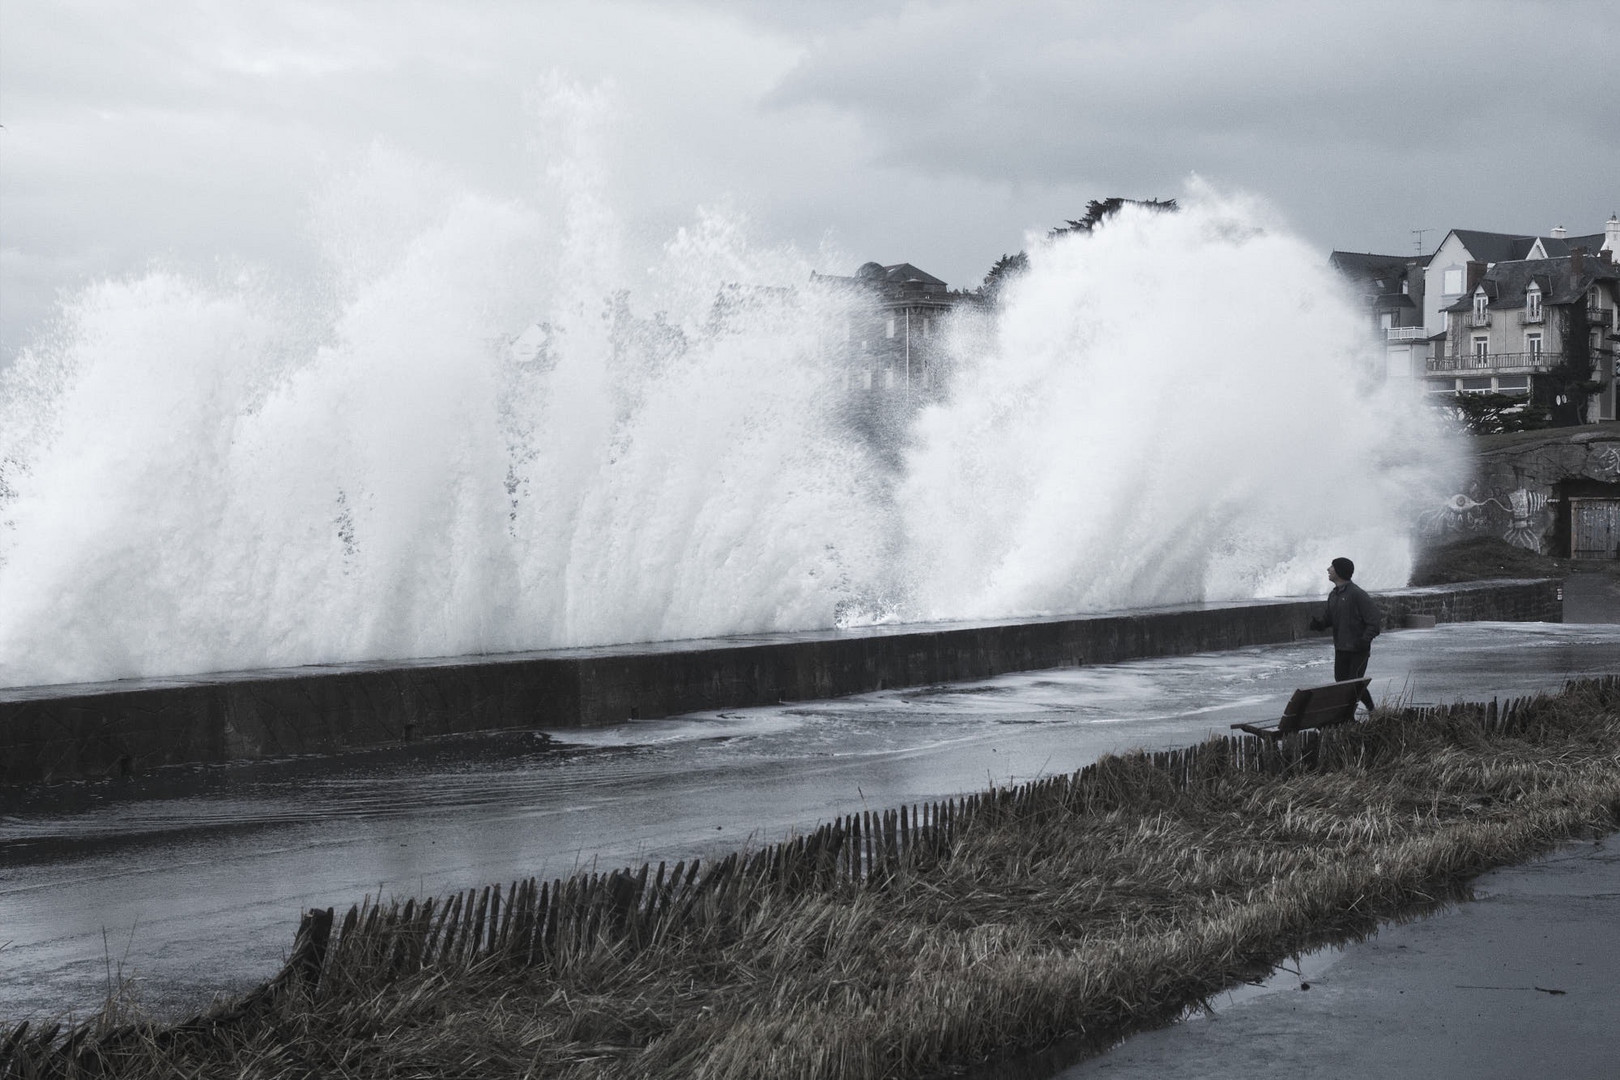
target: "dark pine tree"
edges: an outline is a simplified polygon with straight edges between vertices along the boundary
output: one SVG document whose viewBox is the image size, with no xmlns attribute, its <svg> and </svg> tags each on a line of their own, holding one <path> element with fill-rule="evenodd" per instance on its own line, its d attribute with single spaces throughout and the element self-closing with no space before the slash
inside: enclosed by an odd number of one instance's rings
<svg viewBox="0 0 1620 1080">
<path fill-rule="evenodd" d="M 1139 200 L 1120 197 L 1111 197 L 1100 200 L 1092 200 L 1087 205 L 1086 212 L 1080 219 L 1067 221 L 1065 225 L 1051 229 L 1047 237 L 1054 238 L 1067 233 L 1076 232 L 1089 234 L 1110 217 L 1127 205 L 1137 206 L 1160 212 L 1176 212 L 1179 208 L 1174 199 L 1162 200 L 1157 199 Z"/>
<path fill-rule="evenodd" d="M 1026 252 L 1021 251 L 1014 255 L 1003 255 L 993 264 L 977 291 L 982 296 L 993 301 L 998 298 L 1000 292 L 1007 282 L 1027 271 L 1029 264 L 1029 259 Z"/>
</svg>

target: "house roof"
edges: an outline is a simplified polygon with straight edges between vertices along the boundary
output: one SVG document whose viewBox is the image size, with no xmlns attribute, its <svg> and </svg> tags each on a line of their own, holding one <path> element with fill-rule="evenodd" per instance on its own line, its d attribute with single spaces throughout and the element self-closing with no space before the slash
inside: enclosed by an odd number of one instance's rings
<svg viewBox="0 0 1620 1080">
<path fill-rule="evenodd" d="M 1454 229 L 1451 234 L 1456 236 L 1476 261 L 1497 262 L 1524 260 L 1539 237 L 1473 230 Z M 1542 238 L 1544 249 L 1553 238 Z"/>
<path fill-rule="evenodd" d="M 1329 263 L 1347 278 L 1359 285 L 1379 310 L 1388 310 L 1394 307 L 1413 306 L 1403 287 L 1414 280 L 1421 292 L 1421 277 L 1418 272 L 1427 259 L 1410 256 L 1335 251 L 1330 254 Z"/>
<path fill-rule="evenodd" d="M 1604 233 L 1590 235 L 1543 238 L 1543 247 L 1549 257 L 1567 256 L 1577 247 L 1585 248 L 1589 253 L 1594 253 L 1600 249 L 1605 239 Z"/>
<path fill-rule="evenodd" d="M 1571 259 L 1568 255 L 1555 258 L 1499 262 L 1486 271 L 1478 284 L 1486 293 L 1489 308 L 1506 310 L 1524 307 L 1526 292 L 1533 281 L 1541 287 L 1544 304 L 1565 305 L 1579 302 L 1596 281 L 1620 281 L 1620 267 L 1591 255 L 1584 259 L 1580 275 L 1571 274 Z M 1450 311 L 1467 311 L 1472 309 L 1473 296 L 1470 292 L 1443 310 Z"/>
<path fill-rule="evenodd" d="M 944 287 L 946 282 L 923 271 L 909 263 L 901 263 L 882 267 L 884 281 L 891 283 L 917 283 Z"/>
<path fill-rule="evenodd" d="M 1390 255 L 1341 251 L 1333 251 L 1330 255 L 1330 264 L 1342 272 L 1353 276 L 1370 278 L 1385 274 L 1401 274 L 1411 258 L 1407 256 Z"/>
<path fill-rule="evenodd" d="M 926 293 L 937 293 L 946 292 L 948 287 L 945 281 L 923 271 L 909 263 L 892 264 L 887 266 L 874 262 L 863 263 L 851 276 L 827 275 L 812 272 L 812 280 L 837 283 L 850 288 L 856 284 L 895 287 L 902 289 L 907 286 L 920 287 Z"/>
<path fill-rule="evenodd" d="M 1487 262 L 1527 261 L 1538 239 L 1548 259 L 1568 256 L 1576 247 L 1583 247 L 1592 254 L 1600 249 L 1605 240 L 1605 234 L 1600 233 L 1578 236 L 1553 237 L 1489 232 L 1485 231 L 1456 229 L 1452 231 L 1475 260 Z"/>
</svg>

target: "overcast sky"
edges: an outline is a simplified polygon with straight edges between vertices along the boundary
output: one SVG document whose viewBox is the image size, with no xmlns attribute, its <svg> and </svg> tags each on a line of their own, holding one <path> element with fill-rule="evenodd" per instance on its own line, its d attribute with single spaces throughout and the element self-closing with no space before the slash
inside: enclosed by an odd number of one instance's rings
<svg viewBox="0 0 1620 1080">
<path fill-rule="evenodd" d="M 610 200 L 630 234 L 658 238 L 717 200 L 746 210 L 760 241 L 818 250 L 828 238 L 854 261 L 912 262 L 958 286 L 974 286 L 994 259 L 1103 195 L 1178 197 L 1191 176 L 1263 197 L 1321 250 L 1413 251 L 1416 228 L 1430 251 L 1449 227 L 1544 233 L 1559 224 L 1592 233 L 1620 206 L 1620 8 L 1613 0 L 1204 3 L 773 2 L 251 3 L 0 1 L 0 364 L 37 330 L 59 291 L 100 276 L 137 272 L 155 258 L 186 266 L 245 262 L 295 271 L 310 261 L 309 197 L 366 147 L 382 145 L 498 196 L 533 184 L 536 88 L 564 81 L 596 93 Z"/>
</svg>

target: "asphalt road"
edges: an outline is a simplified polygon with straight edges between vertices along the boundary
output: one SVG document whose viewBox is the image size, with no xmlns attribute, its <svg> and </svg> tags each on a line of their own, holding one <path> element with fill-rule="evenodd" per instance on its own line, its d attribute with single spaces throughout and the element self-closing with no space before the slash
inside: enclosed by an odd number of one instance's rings
<svg viewBox="0 0 1620 1080">
<path fill-rule="evenodd" d="M 0 814 L 0 1020 L 90 1009 L 118 981 L 150 1007 L 173 1014 L 263 979 L 282 962 L 302 908 L 353 904 L 364 895 L 419 895 L 528 876 L 723 853 L 745 844 L 769 842 L 843 813 L 929 799 L 1077 768 L 1111 750 L 1184 746 L 1236 722 L 1274 715 L 1293 688 L 1331 680 L 1330 647 L 1316 641 L 1234 652 L 1007 676 L 990 681 L 628 724 L 596 731 L 494 736 L 331 759 L 198 769 L 167 778 L 64 786 L 11 799 Z M 1388 701 L 1434 702 L 1519 695 L 1560 685 L 1574 675 L 1620 671 L 1620 626 L 1484 623 L 1385 633 L 1373 652 L 1374 694 Z"/>
</svg>

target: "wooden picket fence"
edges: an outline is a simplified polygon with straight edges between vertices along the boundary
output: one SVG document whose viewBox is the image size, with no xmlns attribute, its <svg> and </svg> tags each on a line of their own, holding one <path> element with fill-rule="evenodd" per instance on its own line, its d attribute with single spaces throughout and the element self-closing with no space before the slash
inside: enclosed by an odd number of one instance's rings
<svg viewBox="0 0 1620 1080">
<path fill-rule="evenodd" d="M 464 968 L 483 963 L 567 968 L 602 948 L 639 950 L 740 917 L 770 897 L 790 893 L 884 888 L 889 882 L 947 860 L 974 826 L 1038 821 L 1051 814 L 1095 813 L 1140 803 L 1159 784 L 1172 794 L 1239 774 L 1279 775 L 1297 769 L 1335 769 L 1370 752 L 1356 727 L 1306 730 L 1277 740 L 1246 735 L 1218 736 L 1191 747 L 1110 757 L 1067 774 L 951 799 L 844 816 L 809 833 L 750 853 L 737 851 L 707 865 L 698 859 L 545 881 L 531 878 L 426 900 L 365 901 L 351 908 L 334 930 L 332 909 L 305 914 L 283 979 L 311 986 L 324 979 L 363 985 L 427 967 Z M 1471 703 L 1404 710 L 1411 720 L 1477 723 L 1488 736 L 1510 735 L 1532 722 L 1539 696 L 1486 705 Z M 1620 688 L 1620 676 L 1595 680 L 1611 690 Z"/>
</svg>

